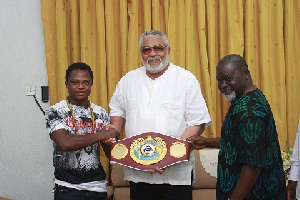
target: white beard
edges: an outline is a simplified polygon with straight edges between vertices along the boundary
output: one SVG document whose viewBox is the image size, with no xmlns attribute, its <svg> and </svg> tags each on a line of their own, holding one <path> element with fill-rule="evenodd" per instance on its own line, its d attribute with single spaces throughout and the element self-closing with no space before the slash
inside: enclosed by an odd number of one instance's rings
<svg viewBox="0 0 300 200">
<path fill-rule="evenodd" d="M 226 100 L 231 101 L 235 100 L 236 98 L 236 94 L 234 91 L 232 92 L 231 93 L 227 95 L 223 94 L 224 95 Z"/>
<path fill-rule="evenodd" d="M 159 56 L 151 57 L 148 58 L 147 61 L 144 61 L 142 58 L 142 61 L 147 71 L 153 74 L 157 73 L 163 70 L 168 66 L 169 62 L 169 54 L 166 54 L 166 56 L 164 60 L 162 60 Z M 160 64 L 155 66 L 152 66 L 152 68 L 149 64 L 149 60 L 150 61 L 152 60 L 159 60 L 160 62 Z"/>
</svg>

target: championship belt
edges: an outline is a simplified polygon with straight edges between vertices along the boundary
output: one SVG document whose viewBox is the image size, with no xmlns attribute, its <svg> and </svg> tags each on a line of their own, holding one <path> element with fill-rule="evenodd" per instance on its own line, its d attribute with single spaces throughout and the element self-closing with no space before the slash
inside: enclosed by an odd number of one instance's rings
<svg viewBox="0 0 300 200">
<path fill-rule="evenodd" d="M 114 142 L 111 146 L 111 151 L 110 162 L 111 164 L 115 163 L 130 167 L 135 169 L 148 171 L 149 170 L 154 170 L 158 167 L 159 168 L 164 168 L 171 165 L 184 161 L 188 161 L 189 159 L 191 145 L 189 142 L 182 140 L 169 136 L 158 133 L 151 132 L 147 132 L 142 134 Z"/>
</svg>

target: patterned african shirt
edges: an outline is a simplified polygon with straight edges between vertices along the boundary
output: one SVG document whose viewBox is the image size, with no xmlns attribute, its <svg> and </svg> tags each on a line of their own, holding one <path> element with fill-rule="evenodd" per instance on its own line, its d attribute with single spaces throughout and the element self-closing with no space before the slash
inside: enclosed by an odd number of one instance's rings
<svg viewBox="0 0 300 200">
<path fill-rule="evenodd" d="M 233 192 L 239 180 L 242 165 L 245 164 L 252 166 L 261 168 L 261 171 L 254 186 L 245 199 L 250 200 L 281 200 L 285 199 L 286 192 L 285 182 L 285 178 L 279 143 L 274 118 L 269 104 L 262 92 L 258 89 L 243 95 L 238 99 L 232 102 L 222 126 L 220 152 L 219 150 L 218 163 L 217 200 L 228 199 Z"/>
</svg>

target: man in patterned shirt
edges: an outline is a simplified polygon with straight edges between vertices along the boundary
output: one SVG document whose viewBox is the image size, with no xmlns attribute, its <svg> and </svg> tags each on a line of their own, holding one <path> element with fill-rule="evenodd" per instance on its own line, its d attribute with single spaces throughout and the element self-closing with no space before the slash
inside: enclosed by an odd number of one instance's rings
<svg viewBox="0 0 300 200">
<path fill-rule="evenodd" d="M 110 123 L 110 118 L 103 108 L 92 103 L 88 100 L 93 82 L 93 73 L 91 69 L 87 64 L 79 62 L 70 65 L 66 72 L 65 82 L 69 95 L 66 100 L 63 100 L 49 108 L 46 113 L 46 126 L 52 140 L 54 148 L 53 159 L 53 164 L 55 168 L 55 177 L 54 200 L 82 200 L 86 199 L 93 200 L 107 200 L 105 173 L 100 162 L 100 142 L 107 156 L 110 152 L 109 142 L 113 140 L 109 138 L 118 138 L 119 133 L 114 129 L 104 130 L 103 127 Z"/>
<path fill-rule="evenodd" d="M 221 131 L 221 138 L 210 138 L 196 137 L 191 140 L 195 148 L 202 148 L 209 147 L 220 148 L 218 159 L 218 163 L 217 200 L 240 200 L 244 199 L 253 200 L 284 200 L 286 195 L 285 178 L 279 143 L 274 118 L 269 104 L 262 92 L 254 85 L 246 62 L 241 56 L 232 54 L 222 58 L 218 64 L 216 74 L 219 89 L 225 96 L 227 100 L 231 101 L 231 105 L 226 115 Z"/>
</svg>

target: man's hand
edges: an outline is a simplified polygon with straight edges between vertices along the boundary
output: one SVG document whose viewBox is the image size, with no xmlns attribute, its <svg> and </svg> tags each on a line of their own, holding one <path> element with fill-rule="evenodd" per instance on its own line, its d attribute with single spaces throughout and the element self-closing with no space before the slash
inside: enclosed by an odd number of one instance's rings
<svg viewBox="0 0 300 200">
<path fill-rule="evenodd" d="M 297 181 L 293 181 L 289 180 L 288 183 L 286 191 L 287 189 L 287 200 L 296 200 L 296 191 Z"/>
<path fill-rule="evenodd" d="M 192 147 L 196 149 L 211 148 L 220 148 L 221 137 L 213 138 L 205 138 L 201 136 L 193 136 L 189 138 L 188 137 L 188 141 L 194 146 Z"/>
<path fill-rule="evenodd" d="M 105 131 L 107 131 L 112 128 L 115 129 L 117 128 L 112 124 L 107 124 L 104 128 Z"/>
<path fill-rule="evenodd" d="M 105 145 L 110 145 L 118 140 L 114 139 L 116 138 L 108 138 L 110 139 L 103 140 L 102 143 L 107 144 Z"/>
<path fill-rule="evenodd" d="M 205 138 L 201 136 L 193 136 L 189 138 L 188 137 L 188 141 L 192 143 L 190 144 L 192 144 L 194 149 L 201 149 L 206 148 L 206 138 Z"/>
<path fill-rule="evenodd" d="M 150 173 L 153 174 L 156 172 L 162 174 L 164 171 L 165 170 L 157 167 L 155 170 L 149 170 Z"/>
<path fill-rule="evenodd" d="M 110 159 L 110 150 L 112 142 L 113 142 L 119 139 L 120 135 L 120 133 L 113 128 L 109 128 L 105 127 L 101 132 L 100 134 L 103 136 L 103 139 L 101 140 L 100 141 L 102 147 L 108 159 L 109 157 Z"/>
<path fill-rule="evenodd" d="M 110 143 L 111 145 L 112 141 L 115 141 L 119 139 L 120 137 L 120 133 L 113 128 L 112 127 L 108 127 L 107 128 L 108 124 L 103 130 L 104 137 L 102 141 L 100 142 L 106 143 L 104 144 L 109 143 Z"/>
<path fill-rule="evenodd" d="M 116 135 L 116 136 L 111 138 L 105 139 L 102 141 L 100 141 L 106 145 L 110 145 L 114 142 L 118 140 L 120 138 L 120 134 L 117 130 Z M 110 132 L 110 130 L 114 130 L 116 129 L 114 125 L 110 124 L 107 124 L 104 128 L 105 133 L 106 131 Z"/>
</svg>

